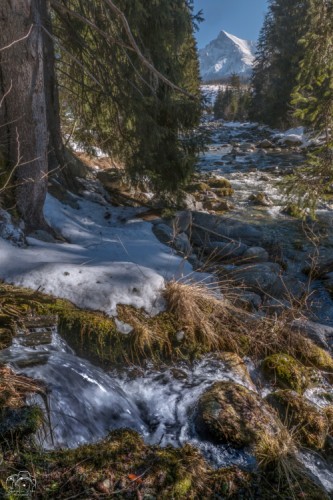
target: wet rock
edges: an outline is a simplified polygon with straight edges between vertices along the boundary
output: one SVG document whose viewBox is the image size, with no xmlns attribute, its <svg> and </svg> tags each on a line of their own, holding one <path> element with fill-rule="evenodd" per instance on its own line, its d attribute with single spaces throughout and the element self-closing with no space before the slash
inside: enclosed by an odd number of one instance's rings
<svg viewBox="0 0 333 500">
<path fill-rule="evenodd" d="M 275 284 L 277 282 L 281 269 L 279 265 L 275 263 L 268 262 L 268 263 L 247 264 L 241 265 L 229 271 L 224 271 L 228 278 L 230 279 L 238 285 L 244 286 L 245 288 L 261 295 L 272 292 Z"/>
<path fill-rule="evenodd" d="M 257 194 L 252 194 L 249 198 L 250 202 L 251 200 L 255 205 L 269 207 L 273 205 L 273 203 L 266 193 L 262 192 L 258 192 Z"/>
<path fill-rule="evenodd" d="M 292 433 L 296 441 L 302 445 L 310 448 L 319 450 L 324 447 L 326 437 L 329 430 L 328 418 L 313 405 L 307 401 L 301 396 L 295 392 L 290 390 L 285 390 L 272 393 L 265 398 L 269 403 L 278 413 L 280 418 Z"/>
<path fill-rule="evenodd" d="M 205 438 L 210 439 L 219 443 L 231 443 L 237 447 L 253 445 L 260 440 L 262 432 L 274 435 L 277 429 L 277 423 L 273 414 L 269 411 L 269 407 L 263 401 L 255 392 L 251 391 L 240 385 L 232 382 L 216 382 L 213 386 L 204 393 L 199 400 L 195 420 L 195 426 L 198 433 Z"/>
<path fill-rule="evenodd" d="M 266 357 L 261 366 L 263 373 L 272 384 L 284 389 L 291 389 L 301 394 L 310 385 L 309 370 L 298 361 L 291 356 L 283 353 L 279 354 L 274 354 Z"/>
<path fill-rule="evenodd" d="M 277 146 L 266 138 L 259 143 L 257 145 L 258 148 L 265 149 L 273 149 Z"/>
<path fill-rule="evenodd" d="M 240 384 L 245 386 L 255 391 L 255 387 L 252 381 L 248 370 L 246 365 L 242 359 L 238 354 L 230 352 L 219 353 L 218 358 L 224 365 L 226 370 L 232 373 L 233 379 L 239 381 Z"/>
<path fill-rule="evenodd" d="M 181 203 L 181 208 L 192 211 L 201 210 L 203 209 L 202 203 L 197 201 L 195 197 L 189 193 L 185 193 Z"/>
<path fill-rule="evenodd" d="M 232 187 L 230 181 L 222 177 L 220 178 L 216 177 L 212 177 L 212 178 L 208 180 L 208 183 L 211 188 L 230 188 Z"/>
<path fill-rule="evenodd" d="M 269 260 L 269 256 L 267 251 L 264 248 L 260 247 L 251 247 L 247 249 L 243 255 L 243 259 L 249 262 L 257 262 L 255 263 L 262 262 L 266 262 Z"/>
<path fill-rule="evenodd" d="M 296 331 L 305 335 L 313 341 L 320 347 L 326 349 L 333 345 L 333 327 L 314 322 L 307 320 L 294 320 L 291 324 L 291 328 Z"/>
<path fill-rule="evenodd" d="M 258 245 L 263 238 L 263 233 L 261 228 L 256 228 L 249 224 L 240 222 L 229 217 L 217 216 L 200 212 L 195 212 L 193 215 L 193 226 L 192 235 L 196 244 L 202 244 L 202 242 L 213 241 L 225 241 L 226 237 L 231 240 L 240 241 L 250 246 L 254 245 Z"/>
<path fill-rule="evenodd" d="M 153 231 L 157 238 L 162 242 L 166 244 L 170 245 L 180 252 L 187 255 L 192 253 L 192 248 L 187 234 L 183 232 L 179 234 L 176 234 L 174 229 L 167 225 L 168 224 L 157 224 L 153 225 Z"/>
<path fill-rule="evenodd" d="M 176 215 L 173 224 L 176 230 L 176 232 L 180 233 L 185 232 L 191 227 L 192 221 L 192 215 L 191 211 L 180 211 L 176 213 Z"/>
<path fill-rule="evenodd" d="M 207 245 L 204 252 L 215 258 L 219 258 L 221 260 L 231 260 L 236 259 L 242 256 L 248 248 L 245 244 L 238 242 L 214 242 Z"/>
</svg>

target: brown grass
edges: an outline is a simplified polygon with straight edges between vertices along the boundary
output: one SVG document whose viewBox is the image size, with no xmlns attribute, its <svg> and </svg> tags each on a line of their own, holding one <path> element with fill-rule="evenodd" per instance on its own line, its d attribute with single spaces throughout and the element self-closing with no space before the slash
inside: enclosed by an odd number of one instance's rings
<svg viewBox="0 0 333 500">
<path fill-rule="evenodd" d="M 217 297 L 213 290 L 202 284 L 194 283 L 189 284 L 173 281 L 167 284 L 165 295 L 170 312 L 174 314 L 177 321 L 182 329 L 183 329 L 188 340 L 193 343 L 200 343 L 211 350 L 226 349 L 236 352 L 240 352 L 238 334 L 245 333 L 245 329 L 238 317 L 244 317 L 244 311 L 238 310 L 234 307 L 226 299 Z"/>
<path fill-rule="evenodd" d="M 0 366 L 0 407 L 19 407 L 23 406 L 27 395 L 35 393 L 43 394 L 45 393 L 45 389 L 41 383 L 24 376 L 17 375 L 7 367 L 3 366 Z"/>
</svg>

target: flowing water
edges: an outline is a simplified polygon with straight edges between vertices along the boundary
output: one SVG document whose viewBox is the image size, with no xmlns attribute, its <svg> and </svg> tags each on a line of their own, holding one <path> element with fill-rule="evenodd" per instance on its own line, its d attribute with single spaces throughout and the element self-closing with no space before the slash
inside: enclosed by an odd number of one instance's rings
<svg viewBox="0 0 333 500">
<path fill-rule="evenodd" d="M 268 128 L 249 123 L 241 124 L 225 124 L 211 121 L 206 124 L 211 133 L 212 141 L 207 152 L 202 156 L 199 166 L 200 171 L 222 176 L 229 180 L 235 192 L 230 200 L 235 207 L 228 212 L 229 217 L 262 228 L 266 242 L 277 247 L 289 269 L 301 281 L 305 282 L 306 278 L 302 270 L 319 251 L 322 260 L 333 258 L 333 200 L 319 203 L 316 223 L 301 221 L 283 213 L 286 202 L 279 184 L 296 167 L 305 163 L 306 151 L 300 147 L 286 148 L 262 149 L 255 146 L 265 139 L 272 140 L 274 132 Z M 309 313 L 310 319 L 333 326 L 333 299 L 319 280 L 311 284 L 311 309 Z M 268 207 L 255 205 L 248 199 L 259 192 L 265 192 L 273 204 Z"/>
<path fill-rule="evenodd" d="M 45 382 L 48 389 L 47 405 L 37 396 L 30 402 L 36 402 L 44 408 L 49 422 L 39 436 L 45 448 L 64 447 L 75 447 L 81 444 L 97 441 L 113 429 L 127 427 L 137 430 L 148 443 L 179 446 L 188 442 L 198 447 L 209 461 L 216 466 L 235 464 L 250 468 L 255 464 L 249 454 L 226 446 L 217 446 L 200 438 L 196 433 L 193 422 L 194 411 L 200 395 L 215 381 L 233 380 L 263 394 L 270 388 L 251 385 L 248 380 L 239 378 L 228 370 L 222 362 L 211 356 L 189 366 L 183 363 L 159 369 L 131 367 L 121 372 L 107 372 L 78 357 L 61 338 L 55 328 L 33 332 L 39 335 L 30 343 L 23 334 L 17 336 L 11 347 L 0 352 L 0 362 L 10 364 L 14 370 Z M 234 155 L 232 143 L 255 143 L 268 136 L 270 131 L 251 125 L 237 125 L 225 127 L 221 125 L 211 125 L 213 139 L 210 149 L 201 160 L 199 169 L 223 175 L 230 180 L 235 190 L 233 198 L 234 208 L 229 215 L 264 227 L 268 237 L 282 243 L 283 251 L 289 265 L 300 272 L 308 254 L 313 248 L 303 231 L 302 223 L 280 213 L 282 200 L 275 182 L 283 177 L 283 173 L 304 161 L 303 151 L 274 151 L 267 153 L 256 149 Z M 312 317 L 316 314 L 322 322 L 333 325 L 333 302 L 319 281 L 314 284 L 316 306 L 312 308 Z M 321 205 L 319 213 L 319 221 L 317 225 L 325 235 L 322 246 L 322 252 L 333 253 L 332 207 Z M 333 491 L 333 475 L 331 470 L 310 453 L 304 453 L 302 459 L 312 473 L 321 478 L 327 489 Z M 249 195 L 264 190 L 274 202 L 271 207 L 255 207 L 248 201 Z M 318 401 L 320 396 L 310 393 L 309 398 Z M 250 371 L 254 369 L 248 360 Z"/>
</svg>

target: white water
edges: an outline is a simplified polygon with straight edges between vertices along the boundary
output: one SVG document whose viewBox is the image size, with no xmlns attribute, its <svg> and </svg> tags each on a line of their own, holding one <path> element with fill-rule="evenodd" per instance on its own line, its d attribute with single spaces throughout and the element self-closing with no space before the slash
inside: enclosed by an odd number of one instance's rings
<svg viewBox="0 0 333 500">
<path fill-rule="evenodd" d="M 246 379 L 238 378 L 224 367 L 222 362 L 208 357 L 190 367 L 185 365 L 181 366 L 167 367 L 160 371 L 149 369 L 138 373 L 138 368 L 119 373 L 115 372 L 107 373 L 83 359 L 78 358 L 54 330 L 51 343 L 26 347 L 23 340 L 17 339 L 11 347 L 0 352 L 0 362 L 9 363 L 16 371 L 45 382 L 49 390 L 48 401 L 51 428 L 46 424 L 39 437 L 44 448 L 65 447 L 76 447 L 82 444 L 93 442 L 106 436 L 110 430 L 127 427 L 135 430 L 142 434 L 146 442 L 163 446 L 170 444 L 176 446 L 189 442 L 196 446 L 217 466 L 234 464 L 247 465 L 254 460 L 246 453 L 237 451 L 227 446 L 217 446 L 201 440 L 197 435 L 192 424 L 192 418 L 196 403 L 201 394 L 215 381 L 231 380 L 248 386 Z M 30 402 L 36 402 L 45 408 L 43 400 L 38 396 Z"/>
</svg>

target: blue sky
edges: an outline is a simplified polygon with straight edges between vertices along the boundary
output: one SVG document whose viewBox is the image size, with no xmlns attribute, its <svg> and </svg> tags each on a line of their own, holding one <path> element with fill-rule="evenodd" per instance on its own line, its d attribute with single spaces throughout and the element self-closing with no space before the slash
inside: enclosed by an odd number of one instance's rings
<svg viewBox="0 0 333 500">
<path fill-rule="evenodd" d="M 200 30 L 197 34 L 198 45 L 200 49 L 215 38 L 222 29 L 241 38 L 253 40 L 257 40 L 267 7 L 267 0 L 195 0 L 195 11 L 202 9 L 204 13 L 205 20 L 200 26 Z"/>
</svg>

